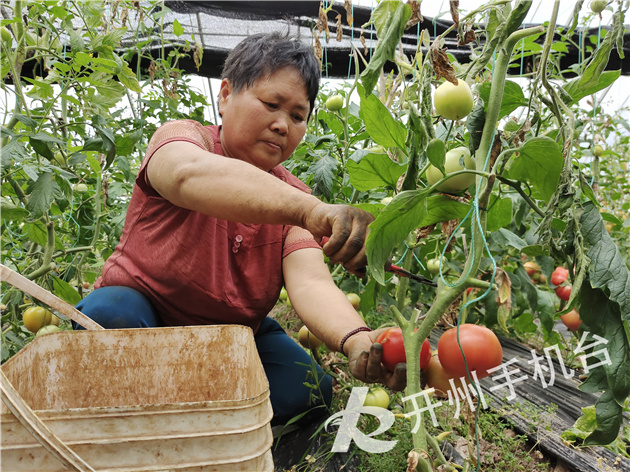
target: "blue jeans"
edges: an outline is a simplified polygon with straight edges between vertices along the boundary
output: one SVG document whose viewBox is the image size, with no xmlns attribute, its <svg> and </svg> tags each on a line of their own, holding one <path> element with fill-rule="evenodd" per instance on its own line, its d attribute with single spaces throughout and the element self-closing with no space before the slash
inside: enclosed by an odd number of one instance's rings
<svg viewBox="0 0 630 472">
<path fill-rule="evenodd" d="M 285 424 L 291 419 L 305 412 L 310 411 L 299 422 L 304 423 L 327 413 L 327 409 L 322 407 L 322 396 L 326 405 L 330 406 L 332 398 L 332 379 L 316 365 L 319 381 L 314 381 L 311 366 L 311 356 L 290 338 L 276 321 L 266 317 L 255 335 L 255 343 L 270 385 L 270 397 L 274 415 L 272 421 L 272 426 Z M 77 304 L 77 309 L 107 329 L 124 328 L 146 328 L 163 326 L 152 304 L 140 293 L 128 287 L 102 287 L 92 292 Z M 319 390 L 304 386 L 305 382 L 319 386 Z M 84 328 L 73 322 L 74 330 Z"/>
</svg>

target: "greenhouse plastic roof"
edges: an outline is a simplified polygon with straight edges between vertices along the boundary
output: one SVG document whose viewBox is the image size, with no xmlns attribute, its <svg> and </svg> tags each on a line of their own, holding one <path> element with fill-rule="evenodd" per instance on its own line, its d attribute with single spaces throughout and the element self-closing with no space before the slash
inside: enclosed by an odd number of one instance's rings
<svg viewBox="0 0 630 472">
<path fill-rule="evenodd" d="M 179 38 L 173 35 L 170 40 L 195 37 L 204 47 L 203 63 L 197 72 L 192 61 L 181 64 L 189 72 L 211 77 L 219 77 L 225 57 L 232 48 L 248 35 L 276 31 L 286 32 L 310 44 L 315 44 L 316 27 L 319 14 L 320 0 L 292 1 L 190 1 L 173 0 L 164 2 L 170 11 L 165 18 L 165 24 L 172 28 L 175 18 L 184 27 L 185 33 Z M 335 2 L 327 16 L 330 32 L 330 40 L 326 41 L 324 33 L 319 34 L 324 56 L 324 62 L 328 64 L 326 75 L 330 77 L 348 77 L 354 74 L 354 63 L 351 57 L 353 46 L 365 52 L 366 57 L 370 56 L 376 46 L 376 32 L 362 25 L 368 24 L 372 8 L 368 6 L 354 5 L 351 12 L 354 20 L 352 27 L 348 26 L 344 2 Z M 420 24 L 409 29 L 402 39 L 404 53 L 410 57 L 415 56 L 419 33 L 423 29 L 428 29 L 433 36 L 441 33 L 453 24 L 451 20 L 424 18 Z M 456 31 L 446 38 L 445 47 L 460 63 L 470 62 L 470 46 L 458 46 Z M 630 76 L 630 60 L 622 61 L 614 49 L 606 69 L 622 70 L 622 74 Z M 569 50 L 561 64 L 564 69 L 578 61 L 577 50 Z M 337 40 L 336 16 L 341 15 L 343 30 L 341 41 Z M 515 74 L 528 71 L 532 68 L 531 58 L 525 60 L 522 69 L 512 70 Z M 630 54 L 630 34 L 625 34 L 623 46 L 626 57 Z M 584 35 L 597 34 L 597 28 L 580 33 Z M 362 33 L 365 41 L 365 48 L 359 39 Z M 576 45 L 580 39 L 576 33 Z M 539 38 L 540 43 L 544 40 L 544 35 Z"/>
</svg>

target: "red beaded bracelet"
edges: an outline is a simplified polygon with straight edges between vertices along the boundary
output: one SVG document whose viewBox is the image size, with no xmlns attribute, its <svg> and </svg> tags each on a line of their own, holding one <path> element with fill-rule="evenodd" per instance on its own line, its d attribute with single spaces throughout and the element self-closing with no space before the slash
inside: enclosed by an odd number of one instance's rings
<svg viewBox="0 0 630 472">
<path fill-rule="evenodd" d="M 347 333 L 342 339 L 340 343 L 340 352 L 345 355 L 343 348 L 346 341 L 352 336 L 360 332 L 365 331 L 372 331 L 372 329 L 364 326 L 365 327 L 360 327 L 353 330 Z"/>
</svg>

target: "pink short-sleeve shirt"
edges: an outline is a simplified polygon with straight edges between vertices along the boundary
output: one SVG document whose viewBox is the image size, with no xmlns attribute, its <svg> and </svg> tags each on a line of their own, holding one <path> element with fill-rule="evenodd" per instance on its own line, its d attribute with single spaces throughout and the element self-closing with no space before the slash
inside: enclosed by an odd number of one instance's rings
<svg viewBox="0 0 630 472">
<path fill-rule="evenodd" d="M 278 225 L 244 224 L 219 219 L 173 205 L 148 185 L 146 177 L 146 165 L 156 150 L 166 143 L 176 141 L 188 141 L 216 154 L 222 155 L 219 126 L 204 126 L 194 120 L 179 120 L 164 124 L 155 133 L 151 139 L 132 194 L 121 239 L 113 254 L 109 257 L 95 286 L 128 286 L 141 292 L 151 301 L 166 326 L 210 324 L 241 324 L 249 326 L 256 331 L 262 320 L 276 303 L 283 283 L 282 258 L 300 248 L 320 248 L 312 235 L 302 228 Z M 307 193 L 308 187 L 280 165 L 269 171 L 272 175 Z"/>
</svg>

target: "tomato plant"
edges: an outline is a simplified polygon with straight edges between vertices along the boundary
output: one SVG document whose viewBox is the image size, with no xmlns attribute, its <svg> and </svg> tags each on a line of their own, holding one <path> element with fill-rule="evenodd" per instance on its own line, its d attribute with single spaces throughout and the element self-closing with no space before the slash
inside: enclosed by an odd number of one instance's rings
<svg viewBox="0 0 630 472">
<path fill-rule="evenodd" d="M 503 358 L 503 350 L 497 337 L 493 331 L 484 326 L 472 324 L 463 324 L 458 327 L 451 328 L 443 333 L 438 342 L 438 357 L 445 371 L 457 377 L 467 376 L 474 371 L 480 380 L 490 374 L 486 370 L 501 365 Z"/>
</svg>

